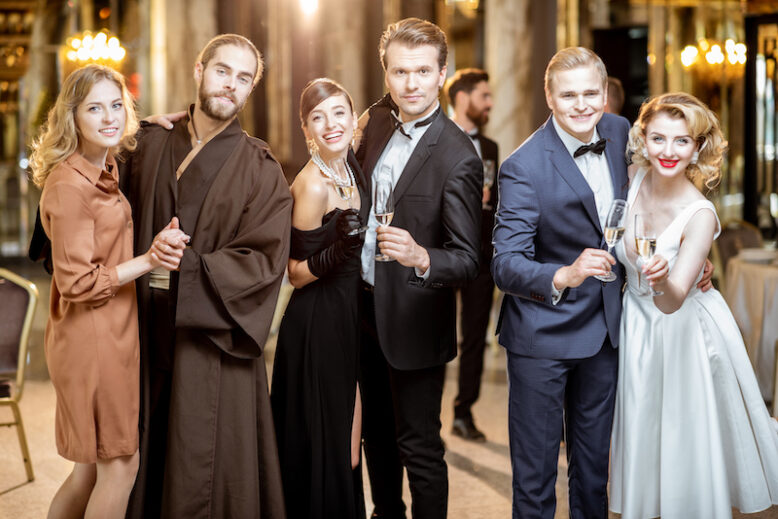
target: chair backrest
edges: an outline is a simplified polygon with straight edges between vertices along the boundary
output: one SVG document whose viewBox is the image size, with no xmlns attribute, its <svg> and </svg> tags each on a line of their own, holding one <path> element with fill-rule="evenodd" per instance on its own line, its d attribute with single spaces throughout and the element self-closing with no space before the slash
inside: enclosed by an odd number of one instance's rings
<svg viewBox="0 0 778 519">
<path fill-rule="evenodd" d="M 748 248 L 762 248 L 763 242 L 761 231 L 755 226 L 747 222 L 739 220 L 732 220 L 724 223 L 720 234 L 716 242 L 719 256 L 722 268 L 726 269 L 729 259 L 738 254 L 741 249 Z"/>
<path fill-rule="evenodd" d="M 37 287 L 32 283 L 8 270 L 0 268 L 0 373 L 14 373 L 16 377 L 16 398 L 20 396 L 23 387 L 24 373 L 27 361 L 27 346 L 38 296 Z"/>
</svg>

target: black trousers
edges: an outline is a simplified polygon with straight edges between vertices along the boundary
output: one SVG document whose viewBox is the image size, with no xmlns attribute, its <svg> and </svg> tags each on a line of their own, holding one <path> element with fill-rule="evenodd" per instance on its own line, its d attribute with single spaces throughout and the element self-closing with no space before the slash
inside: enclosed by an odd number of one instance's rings
<svg viewBox="0 0 778 519">
<path fill-rule="evenodd" d="M 374 506 L 373 518 L 405 518 L 405 505 L 402 499 L 403 466 L 407 470 L 412 499 L 412 517 L 418 519 L 444 519 L 447 513 L 448 483 L 443 443 L 440 437 L 440 412 L 445 370 L 445 365 L 416 370 L 399 370 L 390 366 L 384 356 L 377 338 L 372 292 L 363 291 L 361 354 L 361 390 L 363 405 L 363 436 L 365 453 Z"/>
<path fill-rule="evenodd" d="M 471 408 L 479 396 L 483 369 L 484 355 L 486 344 L 485 337 L 490 315 L 493 300 L 494 284 L 487 261 L 482 267 L 477 277 L 460 290 L 460 327 L 462 338 L 460 345 L 459 358 L 458 393 L 454 402 L 454 417 L 468 421 L 472 420 Z"/>
</svg>

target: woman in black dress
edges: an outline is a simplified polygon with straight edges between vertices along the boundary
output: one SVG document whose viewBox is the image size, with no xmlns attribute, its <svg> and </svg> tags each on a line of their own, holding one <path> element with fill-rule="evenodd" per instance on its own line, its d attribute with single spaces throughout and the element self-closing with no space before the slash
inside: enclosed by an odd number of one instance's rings
<svg viewBox="0 0 778 519">
<path fill-rule="evenodd" d="M 289 280 L 295 288 L 281 323 L 272 377 L 271 398 L 276 429 L 288 518 L 365 518 L 360 467 L 361 405 L 357 380 L 359 327 L 360 253 L 364 235 L 358 230 L 369 206 L 361 172 L 350 147 L 358 120 L 350 96 L 340 84 L 328 79 L 315 79 L 308 84 L 301 95 L 300 115 L 311 158 L 298 174 L 291 188 L 294 200 L 290 257 L 288 266 Z"/>
</svg>

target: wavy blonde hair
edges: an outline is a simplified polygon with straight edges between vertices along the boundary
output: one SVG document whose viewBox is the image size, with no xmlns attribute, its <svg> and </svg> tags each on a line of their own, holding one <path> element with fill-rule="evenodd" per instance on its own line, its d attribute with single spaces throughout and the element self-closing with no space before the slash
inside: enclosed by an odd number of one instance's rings
<svg viewBox="0 0 778 519">
<path fill-rule="evenodd" d="M 647 125 L 659 113 L 665 113 L 675 118 L 681 118 L 686 121 L 691 137 L 695 140 L 699 154 L 696 164 L 689 164 L 685 172 L 687 177 L 698 186 L 704 184 L 708 190 L 714 189 L 719 183 L 721 176 L 720 167 L 727 144 L 721 131 L 718 116 L 695 96 L 682 92 L 664 94 L 653 98 L 642 105 L 638 118 L 632 127 L 629 134 L 628 151 L 634 164 L 640 167 L 649 167 L 649 160 L 645 157 L 646 149 L 645 138 Z"/>
<path fill-rule="evenodd" d="M 114 153 L 123 149 L 132 150 L 136 147 L 135 134 L 138 128 L 138 121 L 133 100 L 126 86 L 124 78 L 119 72 L 101 65 L 88 65 L 73 72 L 66 78 L 55 104 L 51 109 L 39 136 L 33 143 L 30 161 L 33 182 L 42 189 L 50 172 L 59 164 L 78 149 L 79 134 L 75 119 L 77 108 L 86 98 L 94 85 L 102 80 L 112 81 L 121 91 L 123 105 L 126 113 L 126 121 L 124 131 L 117 149 L 110 150 Z"/>
</svg>

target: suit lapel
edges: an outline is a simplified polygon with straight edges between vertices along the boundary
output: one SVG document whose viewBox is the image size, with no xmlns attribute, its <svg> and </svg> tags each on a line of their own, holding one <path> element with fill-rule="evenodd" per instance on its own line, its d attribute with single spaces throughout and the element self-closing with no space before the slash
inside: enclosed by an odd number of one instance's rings
<svg viewBox="0 0 778 519">
<path fill-rule="evenodd" d="M 586 212 L 594 226 L 601 232 L 600 224 L 593 193 L 580 170 L 567 150 L 557 134 L 550 117 L 543 128 L 545 144 L 545 148 L 549 153 L 550 159 L 557 172 L 580 198 Z"/>
<path fill-rule="evenodd" d="M 394 190 L 394 196 L 395 204 L 397 204 L 417 176 L 422 170 L 424 164 L 430 155 L 430 147 L 436 145 L 445 123 L 445 116 L 441 111 L 421 138 L 417 144 L 399 178 Z"/>
<path fill-rule="evenodd" d="M 368 147 L 365 151 L 365 162 L 363 170 L 364 176 L 367 181 L 368 187 L 371 187 L 373 170 L 381 154 L 391 137 L 394 131 L 394 126 L 390 117 L 382 117 L 375 123 L 376 127 L 371 129 L 371 133 L 375 131 L 375 138 L 372 134 L 368 142 L 364 143 Z"/>
</svg>

